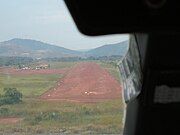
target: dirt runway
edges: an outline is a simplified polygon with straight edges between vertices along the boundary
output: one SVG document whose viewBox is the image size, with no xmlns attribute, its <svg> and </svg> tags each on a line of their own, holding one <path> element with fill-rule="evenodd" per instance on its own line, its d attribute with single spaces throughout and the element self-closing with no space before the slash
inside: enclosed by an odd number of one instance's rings
<svg viewBox="0 0 180 135">
<path fill-rule="evenodd" d="M 100 66 L 93 62 L 82 62 L 77 64 L 69 70 L 66 74 L 63 79 L 59 80 L 54 87 L 49 90 L 39 97 L 40 99 L 59 100 L 67 100 L 83 102 L 95 102 L 99 100 L 116 98 L 121 96 L 121 87 L 119 82 L 113 77 L 112 77 L 108 71 L 100 67 Z"/>
</svg>

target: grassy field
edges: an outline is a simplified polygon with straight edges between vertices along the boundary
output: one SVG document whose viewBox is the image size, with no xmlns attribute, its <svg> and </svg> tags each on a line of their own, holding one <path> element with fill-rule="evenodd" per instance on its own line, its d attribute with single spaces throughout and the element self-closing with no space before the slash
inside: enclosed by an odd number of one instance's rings
<svg viewBox="0 0 180 135">
<path fill-rule="evenodd" d="M 84 134 L 116 134 L 121 132 L 121 120 L 123 110 L 122 109 L 122 103 L 118 98 L 113 100 L 109 100 L 96 103 L 79 103 L 75 102 L 57 101 L 51 101 L 29 100 L 24 100 L 24 102 L 16 105 L 7 105 L 0 109 L 0 117 L 6 117 L 11 116 L 24 118 L 23 122 L 4 124 L 0 123 L 0 132 L 5 131 L 3 132 L 8 132 L 12 133 L 17 132 L 34 134 L 39 133 L 45 134 L 46 133 L 58 133 L 62 132 L 64 133 L 75 134 L 79 133 Z M 3 115 L 2 110 L 6 110 Z"/>
<path fill-rule="evenodd" d="M 5 124 L 0 122 L 0 134 L 6 133 L 19 135 L 36 134 L 47 134 L 54 133 L 61 134 L 59 133 L 68 134 L 120 134 L 122 130 L 123 104 L 121 99 L 104 100 L 104 101 L 93 103 L 83 103 L 66 101 L 50 100 L 45 101 L 34 98 L 47 90 L 55 84 L 57 80 L 64 76 L 63 75 L 57 74 L 45 74 L 47 75 L 39 74 L 34 75 L 9 75 L 11 76 L 4 75 L 0 75 L 0 93 L 2 93 L 4 87 L 14 87 L 23 93 L 23 102 L 18 104 L 12 105 L 8 105 L 0 106 L 0 117 L 14 117 L 21 118 L 25 119 L 16 123 L 7 123 Z M 97 63 L 102 67 L 108 70 L 115 77 L 119 78 L 119 74 L 117 68 L 110 63 L 107 63 L 98 61 Z M 51 64 L 51 68 L 64 68 L 73 66 L 76 62 L 67 62 L 63 63 L 53 62 Z"/>
<path fill-rule="evenodd" d="M 71 67 L 77 63 L 78 62 L 49 62 L 50 66 L 50 68 L 67 68 Z"/>
<path fill-rule="evenodd" d="M 115 61 L 94 61 L 103 68 L 109 71 L 113 77 L 114 77 L 118 80 L 120 81 L 120 75 L 119 70 L 117 66 Z"/>
<path fill-rule="evenodd" d="M 25 98 L 28 97 L 34 97 L 43 93 L 53 86 L 56 82 L 56 81 L 62 77 L 63 77 L 63 75 L 57 74 L 41 74 L 23 75 L 6 75 L 0 74 L 0 93 L 2 93 L 4 88 L 10 87 L 11 88 L 17 88 L 18 90 L 18 91 L 22 92 L 22 93 Z"/>
</svg>

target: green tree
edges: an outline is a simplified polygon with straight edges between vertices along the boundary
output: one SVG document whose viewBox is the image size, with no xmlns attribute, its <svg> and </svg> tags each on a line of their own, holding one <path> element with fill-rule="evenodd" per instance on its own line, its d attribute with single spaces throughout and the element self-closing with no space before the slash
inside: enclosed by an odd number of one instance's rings
<svg viewBox="0 0 180 135">
<path fill-rule="evenodd" d="M 48 64 L 48 68 L 50 68 L 50 64 Z"/>
<path fill-rule="evenodd" d="M 21 99 L 23 95 L 22 96 L 22 92 L 21 94 L 16 88 L 4 88 L 4 92 L 5 92 L 3 96 L 2 95 L 3 99 L 2 97 L 4 104 L 14 104 L 18 103 L 22 101 Z"/>
</svg>

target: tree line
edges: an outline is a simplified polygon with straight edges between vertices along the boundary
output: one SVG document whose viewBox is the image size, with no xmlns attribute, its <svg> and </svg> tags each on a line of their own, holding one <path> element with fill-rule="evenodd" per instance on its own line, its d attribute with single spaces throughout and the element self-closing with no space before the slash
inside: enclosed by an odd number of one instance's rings
<svg viewBox="0 0 180 135">
<path fill-rule="evenodd" d="M 34 62 L 44 60 L 49 61 L 64 62 L 80 61 L 91 60 L 119 60 L 123 57 L 119 55 L 111 55 L 113 56 L 108 56 L 92 57 L 94 56 L 86 57 L 64 57 L 58 58 L 60 57 L 48 58 L 43 58 L 38 60 L 28 57 L 11 56 L 4 56 L 0 57 L 0 66 L 9 66 L 20 65 L 24 65 Z"/>
<path fill-rule="evenodd" d="M 119 55 L 113 55 L 111 56 L 102 56 L 96 57 L 92 56 L 86 57 L 62 57 L 60 58 L 56 57 L 52 58 L 44 58 L 40 60 L 53 61 L 59 62 L 57 61 L 62 62 L 66 62 L 77 61 L 81 61 L 85 60 L 83 61 L 88 60 L 119 60 L 123 57 Z"/>
<path fill-rule="evenodd" d="M 15 65 L 26 64 L 34 61 L 33 60 L 33 59 L 29 57 L 24 57 L 10 56 L 9 57 L 7 56 L 8 57 L 4 56 L 2 57 L 0 57 L 0 66 L 11 66 Z"/>
</svg>

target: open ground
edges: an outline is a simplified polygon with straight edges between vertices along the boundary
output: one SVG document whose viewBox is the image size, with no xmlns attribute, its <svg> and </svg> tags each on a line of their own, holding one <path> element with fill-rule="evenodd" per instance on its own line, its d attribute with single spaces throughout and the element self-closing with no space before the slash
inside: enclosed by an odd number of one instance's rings
<svg viewBox="0 0 180 135">
<path fill-rule="evenodd" d="M 57 99 L 64 100 L 79 101 L 92 102 L 97 100 L 106 99 L 110 99 L 120 97 L 121 89 L 120 84 L 115 78 L 110 75 L 110 73 L 105 70 L 95 63 L 93 62 L 82 62 L 77 64 L 66 74 L 64 78 L 57 82 L 55 86 L 39 97 L 41 99 Z"/>
<path fill-rule="evenodd" d="M 23 102 L 15 105 L 7 105 L 0 107 L 0 133 L 6 133 L 27 134 L 25 133 L 34 134 L 47 134 L 56 133 L 79 134 L 117 134 L 121 133 L 122 123 L 121 124 L 123 113 L 123 105 L 121 99 L 121 86 L 119 82 L 107 69 L 113 69 L 114 74 L 115 69 L 106 64 L 101 65 L 94 62 L 65 63 L 57 63 L 53 63 L 55 68 L 36 70 L 38 71 L 30 70 L 17 70 L 12 67 L 0 69 L 0 92 L 5 87 L 15 87 L 23 93 Z"/>
</svg>

